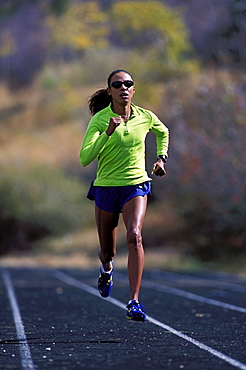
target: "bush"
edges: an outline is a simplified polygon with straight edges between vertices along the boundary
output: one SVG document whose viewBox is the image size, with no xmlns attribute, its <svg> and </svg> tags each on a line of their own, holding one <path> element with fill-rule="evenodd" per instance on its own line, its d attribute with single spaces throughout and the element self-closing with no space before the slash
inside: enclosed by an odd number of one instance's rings
<svg viewBox="0 0 246 370">
<path fill-rule="evenodd" d="M 14 169 L 10 170 L 2 169 L 0 183 L 0 223 L 1 227 L 0 240 L 0 254 L 15 250 L 31 249 L 33 242 L 47 235 L 54 234 L 58 235 L 63 234 L 79 227 L 85 227 L 90 221 L 90 215 L 87 210 L 85 215 L 83 204 L 83 199 L 85 199 L 85 190 L 81 183 L 76 179 L 67 176 L 59 170 L 53 168 L 43 167 L 37 167 L 32 169 L 20 170 Z"/>
<path fill-rule="evenodd" d="M 224 209 L 225 210 L 219 209 L 216 203 L 209 205 L 205 199 L 203 200 L 199 199 L 195 207 L 191 210 L 184 213 L 184 219 L 186 226 L 183 232 L 183 238 L 186 242 L 186 252 L 189 254 L 202 261 L 209 261 L 223 259 L 231 259 L 240 256 L 246 256 L 246 237 L 245 226 L 246 212 L 242 205 L 237 205 L 228 204 Z"/>
<path fill-rule="evenodd" d="M 246 189 L 245 184 L 245 142 L 246 136 L 244 115 L 245 117 L 246 92 L 243 74 L 237 75 L 223 71 L 216 73 L 208 73 L 189 80 L 189 88 L 187 88 L 187 81 L 179 81 L 168 88 L 169 100 L 162 104 L 169 128 L 171 141 L 170 150 L 170 159 L 167 165 L 168 176 L 165 180 L 165 193 L 163 193 L 163 185 L 157 181 L 159 199 L 168 199 L 179 214 L 183 227 L 183 233 L 180 233 L 180 245 L 186 248 L 187 252 L 202 260 L 228 259 L 238 255 L 246 255 L 245 210 Z"/>
</svg>

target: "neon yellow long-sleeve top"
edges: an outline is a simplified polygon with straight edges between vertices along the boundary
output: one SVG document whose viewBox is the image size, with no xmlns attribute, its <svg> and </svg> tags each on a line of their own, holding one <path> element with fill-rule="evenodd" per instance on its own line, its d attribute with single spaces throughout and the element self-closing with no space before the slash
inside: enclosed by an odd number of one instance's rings
<svg viewBox="0 0 246 370">
<path fill-rule="evenodd" d="M 107 136 L 106 132 L 111 117 L 119 116 L 113 112 L 110 105 L 97 113 L 92 117 L 89 123 L 85 134 L 80 153 L 80 161 L 82 166 L 86 166 L 97 158 L 98 162 L 98 167 L 94 186 L 124 186 L 137 184 L 151 180 L 145 169 L 145 138 L 149 131 L 153 131 L 156 136 L 157 155 L 167 155 L 168 148 L 169 134 L 168 128 L 159 120 L 157 116 L 150 111 L 131 104 L 132 114 L 127 122 L 122 122 L 111 136 Z"/>
</svg>

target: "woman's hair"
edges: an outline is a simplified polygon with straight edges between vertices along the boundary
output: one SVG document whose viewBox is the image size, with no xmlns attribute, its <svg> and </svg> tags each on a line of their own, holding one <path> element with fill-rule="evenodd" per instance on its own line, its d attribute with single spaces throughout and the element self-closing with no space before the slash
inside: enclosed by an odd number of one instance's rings
<svg viewBox="0 0 246 370">
<path fill-rule="evenodd" d="M 112 102 L 112 98 L 111 97 L 107 92 L 107 88 L 105 89 L 101 89 L 95 92 L 90 98 L 88 103 L 89 105 L 89 109 L 92 115 L 94 115 L 101 110 L 105 108 Z M 113 71 L 109 76 L 107 82 L 109 88 L 110 86 L 111 80 L 114 75 L 121 72 L 125 72 L 126 73 L 132 77 L 130 73 L 122 69 L 120 69 Z"/>
</svg>

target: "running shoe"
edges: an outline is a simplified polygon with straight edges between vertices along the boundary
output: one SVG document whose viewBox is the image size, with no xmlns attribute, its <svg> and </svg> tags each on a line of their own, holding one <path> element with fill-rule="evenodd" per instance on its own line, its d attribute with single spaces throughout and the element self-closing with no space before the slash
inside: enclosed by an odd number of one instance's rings
<svg viewBox="0 0 246 370">
<path fill-rule="evenodd" d="M 126 307 L 127 309 L 127 318 L 131 320 L 144 322 L 146 319 L 146 313 L 145 315 L 146 310 L 144 306 L 136 300 L 130 300 Z"/>
<path fill-rule="evenodd" d="M 100 270 L 100 275 L 98 279 L 98 288 L 99 292 L 102 297 L 106 298 L 111 294 L 113 285 L 113 279 L 112 281 L 113 273 L 113 266 L 110 272 L 104 272 L 101 265 Z"/>
</svg>

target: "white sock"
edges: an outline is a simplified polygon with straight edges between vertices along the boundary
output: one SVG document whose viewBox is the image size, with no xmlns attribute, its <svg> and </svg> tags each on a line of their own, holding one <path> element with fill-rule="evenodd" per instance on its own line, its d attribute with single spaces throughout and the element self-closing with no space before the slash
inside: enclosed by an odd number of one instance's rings
<svg viewBox="0 0 246 370">
<path fill-rule="evenodd" d="M 101 272 L 110 274 L 111 273 L 113 268 L 112 267 L 109 271 L 105 271 L 102 263 L 101 265 Z M 111 263 L 112 265 L 112 260 Z"/>
</svg>

